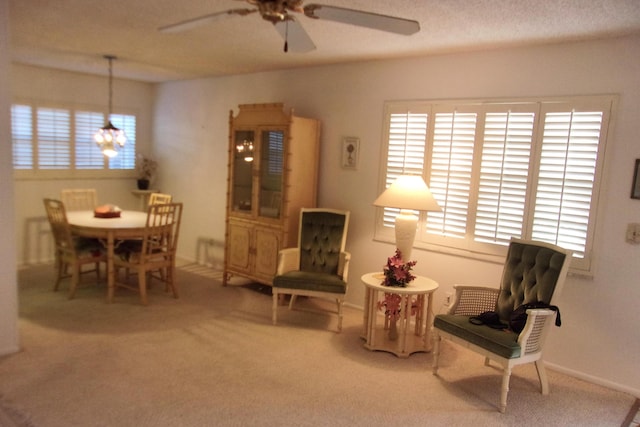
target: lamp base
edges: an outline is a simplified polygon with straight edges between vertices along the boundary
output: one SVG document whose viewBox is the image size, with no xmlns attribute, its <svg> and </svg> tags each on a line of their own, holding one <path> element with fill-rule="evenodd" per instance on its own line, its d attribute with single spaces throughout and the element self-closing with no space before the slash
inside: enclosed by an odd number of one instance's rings
<svg viewBox="0 0 640 427">
<path fill-rule="evenodd" d="M 401 254 L 402 259 L 405 261 L 410 261 L 411 253 L 415 238 L 417 228 L 418 218 L 411 210 L 401 210 L 399 214 L 396 216 L 395 225 L 395 231 L 396 245 Z"/>
</svg>

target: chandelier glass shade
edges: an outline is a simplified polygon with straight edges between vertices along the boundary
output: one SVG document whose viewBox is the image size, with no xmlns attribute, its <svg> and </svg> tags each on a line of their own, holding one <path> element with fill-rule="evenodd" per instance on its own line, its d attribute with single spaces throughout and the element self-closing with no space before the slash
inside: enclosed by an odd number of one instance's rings
<svg viewBox="0 0 640 427">
<path fill-rule="evenodd" d="M 105 156 L 111 158 L 117 156 L 118 152 L 126 143 L 126 136 L 124 131 L 114 126 L 110 119 L 112 111 L 113 80 L 112 67 L 112 61 L 117 57 L 110 55 L 103 56 L 109 61 L 109 98 L 107 123 L 94 134 L 94 140 Z"/>
</svg>

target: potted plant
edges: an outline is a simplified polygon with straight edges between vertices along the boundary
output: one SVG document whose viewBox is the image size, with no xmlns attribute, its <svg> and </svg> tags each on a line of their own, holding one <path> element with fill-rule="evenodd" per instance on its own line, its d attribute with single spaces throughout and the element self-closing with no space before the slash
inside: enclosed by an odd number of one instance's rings
<svg viewBox="0 0 640 427">
<path fill-rule="evenodd" d="M 138 178 L 137 183 L 138 189 L 143 190 L 149 189 L 150 182 L 156 171 L 158 165 L 156 161 L 151 158 L 144 155 L 140 153 L 136 154 L 136 169 L 138 173 Z"/>
</svg>

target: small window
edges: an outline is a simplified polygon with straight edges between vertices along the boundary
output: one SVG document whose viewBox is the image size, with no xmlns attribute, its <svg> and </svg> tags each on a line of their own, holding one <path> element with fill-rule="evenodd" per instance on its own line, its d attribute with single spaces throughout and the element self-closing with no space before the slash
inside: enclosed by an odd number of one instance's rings
<svg viewBox="0 0 640 427">
<path fill-rule="evenodd" d="M 47 171 L 47 177 L 53 172 L 62 177 L 73 177 L 75 171 L 135 170 L 136 138 L 136 115 L 114 114 L 109 118 L 115 126 L 124 130 L 127 136 L 127 143 L 115 158 L 108 159 L 103 155 L 93 139 L 93 134 L 107 122 L 104 113 L 99 111 L 77 110 L 71 108 L 42 106 L 26 103 L 16 103 L 11 107 L 13 160 L 14 170 L 30 171 L 30 176 L 37 177 L 40 171 Z"/>
</svg>

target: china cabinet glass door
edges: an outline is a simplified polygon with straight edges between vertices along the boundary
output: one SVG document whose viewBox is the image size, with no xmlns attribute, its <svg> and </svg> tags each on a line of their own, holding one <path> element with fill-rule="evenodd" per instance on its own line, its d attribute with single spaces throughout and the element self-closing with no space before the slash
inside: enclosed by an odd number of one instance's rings
<svg viewBox="0 0 640 427">
<path fill-rule="evenodd" d="M 255 147 L 254 135 L 254 131 L 236 131 L 235 136 L 234 159 L 232 179 L 232 210 L 250 213 L 252 209 L 253 179 L 252 177 L 253 159 L 253 155 Z"/>
<path fill-rule="evenodd" d="M 281 130 L 263 130 L 261 133 L 260 150 L 260 170 L 259 174 L 260 178 L 260 191 L 258 196 L 259 210 L 258 214 L 263 217 L 274 218 L 280 218 L 282 203 L 282 187 L 283 173 L 284 151 L 284 132 Z"/>
</svg>

